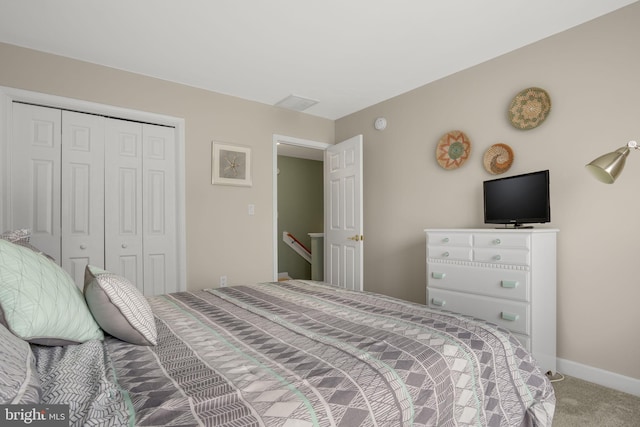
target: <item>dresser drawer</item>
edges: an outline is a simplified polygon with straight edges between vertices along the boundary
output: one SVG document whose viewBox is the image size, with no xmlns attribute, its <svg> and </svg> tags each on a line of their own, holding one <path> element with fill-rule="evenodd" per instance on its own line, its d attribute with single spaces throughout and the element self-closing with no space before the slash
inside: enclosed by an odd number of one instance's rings
<svg viewBox="0 0 640 427">
<path fill-rule="evenodd" d="M 530 325 L 530 305 L 527 303 L 459 293 L 433 288 L 427 288 L 428 305 L 432 308 L 439 308 L 476 317 L 498 325 L 517 333 L 525 335 L 530 335 L 531 330 Z"/>
<path fill-rule="evenodd" d="M 430 258 L 446 260 L 454 260 L 471 261 L 473 253 L 471 247 L 456 247 L 434 246 L 427 246 L 427 257 Z"/>
<path fill-rule="evenodd" d="M 472 247 L 473 237 L 472 233 L 457 233 L 437 232 L 427 233 L 427 246 L 455 246 Z"/>
<path fill-rule="evenodd" d="M 530 301 L 529 282 L 529 271 L 494 268 L 473 268 L 442 263 L 427 263 L 427 269 L 428 275 L 426 284 L 430 287 L 507 299 L 525 301 Z"/>
<path fill-rule="evenodd" d="M 527 234 L 505 233 L 477 233 L 473 235 L 473 243 L 474 247 L 493 248 L 513 248 L 530 249 L 530 236 Z"/>
<path fill-rule="evenodd" d="M 478 262 L 489 263 L 515 265 L 521 265 L 526 266 L 530 265 L 530 252 L 525 249 L 515 249 L 493 248 L 475 248 L 473 251 L 473 260 Z"/>
</svg>

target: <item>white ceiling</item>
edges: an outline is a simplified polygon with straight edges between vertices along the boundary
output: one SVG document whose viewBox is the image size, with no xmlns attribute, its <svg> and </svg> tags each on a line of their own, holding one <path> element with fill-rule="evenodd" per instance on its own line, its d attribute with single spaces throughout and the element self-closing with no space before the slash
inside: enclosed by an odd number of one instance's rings
<svg viewBox="0 0 640 427">
<path fill-rule="evenodd" d="M 320 101 L 304 112 L 317 116 L 336 119 L 536 41 L 637 1 L 634 0 L 275 0 L 0 0 L 0 41 L 129 71 L 272 105 L 291 94 Z"/>
</svg>

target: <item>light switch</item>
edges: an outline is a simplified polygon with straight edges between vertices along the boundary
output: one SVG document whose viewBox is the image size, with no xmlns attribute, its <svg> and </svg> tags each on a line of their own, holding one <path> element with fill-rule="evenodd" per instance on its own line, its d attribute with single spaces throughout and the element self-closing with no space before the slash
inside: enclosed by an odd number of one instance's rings
<svg viewBox="0 0 640 427">
<path fill-rule="evenodd" d="M 248 215 L 253 216 L 255 213 L 255 205 L 253 204 L 249 204 L 248 207 Z"/>
</svg>

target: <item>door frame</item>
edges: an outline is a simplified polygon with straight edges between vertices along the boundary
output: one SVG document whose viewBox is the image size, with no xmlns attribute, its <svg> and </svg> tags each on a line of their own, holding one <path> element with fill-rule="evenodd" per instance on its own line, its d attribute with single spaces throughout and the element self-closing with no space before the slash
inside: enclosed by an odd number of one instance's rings
<svg viewBox="0 0 640 427">
<path fill-rule="evenodd" d="M 8 87 L 0 86 L 0 194 L 10 194 L 10 182 L 8 178 L 11 174 L 10 143 L 12 139 L 12 125 L 13 121 L 12 102 L 20 102 L 55 108 L 64 109 L 146 123 L 169 126 L 175 128 L 176 154 L 176 181 L 177 225 L 178 289 L 187 290 L 186 251 L 186 227 L 185 172 L 186 168 L 185 145 L 185 120 L 181 118 L 86 101 Z M 0 225 L 3 230 L 8 228 L 11 222 L 11 210 L 10 201 L 0 198 Z"/>
<path fill-rule="evenodd" d="M 278 186 L 278 168 L 277 164 L 278 152 L 278 144 L 285 144 L 325 151 L 331 144 L 327 143 L 282 135 L 274 134 L 272 139 L 273 143 L 273 169 L 272 188 L 273 200 L 272 204 L 273 208 L 273 250 L 273 281 L 278 281 L 278 194 L 277 190 Z"/>
</svg>

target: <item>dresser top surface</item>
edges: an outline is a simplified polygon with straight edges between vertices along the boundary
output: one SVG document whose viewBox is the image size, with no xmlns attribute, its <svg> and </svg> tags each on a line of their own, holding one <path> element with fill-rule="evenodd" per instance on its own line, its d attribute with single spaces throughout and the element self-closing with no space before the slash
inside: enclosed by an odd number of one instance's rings
<svg viewBox="0 0 640 427">
<path fill-rule="evenodd" d="M 558 233 L 560 229 L 544 228 L 531 228 L 525 229 L 503 228 L 433 228 L 424 229 L 425 232 L 435 232 L 458 233 Z"/>
</svg>

